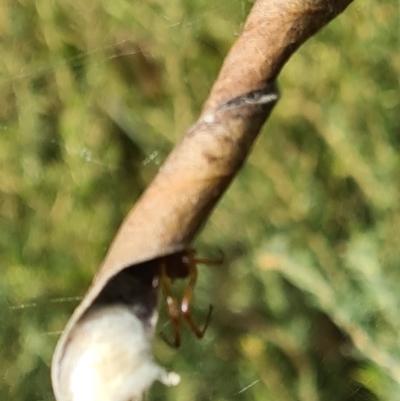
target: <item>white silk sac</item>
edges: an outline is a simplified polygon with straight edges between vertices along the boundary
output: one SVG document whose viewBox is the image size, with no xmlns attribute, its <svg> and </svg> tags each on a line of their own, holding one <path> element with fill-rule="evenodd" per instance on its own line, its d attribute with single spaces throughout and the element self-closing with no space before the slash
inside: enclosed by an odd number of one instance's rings
<svg viewBox="0 0 400 401">
<path fill-rule="evenodd" d="M 141 400 L 145 391 L 156 379 L 168 386 L 176 386 L 181 379 L 177 373 L 169 373 L 153 361 L 151 348 L 152 332 L 152 325 L 146 327 L 126 305 L 120 304 L 113 305 L 96 307 L 83 318 L 78 327 L 64 356 L 64 370 L 69 377 L 62 377 L 68 401 L 132 401 Z"/>
<path fill-rule="evenodd" d="M 155 380 L 169 386 L 176 386 L 180 381 L 180 375 L 169 372 L 154 362 L 152 352 L 152 343 L 157 317 L 157 290 L 152 284 L 152 275 L 147 275 L 141 270 L 142 274 L 137 273 L 138 267 L 129 269 L 120 273 L 109 281 L 87 309 L 76 320 L 72 319 L 73 325 L 64 332 L 60 339 L 53 357 L 52 370 L 52 378 L 56 401 L 141 401 L 144 393 Z"/>
</svg>

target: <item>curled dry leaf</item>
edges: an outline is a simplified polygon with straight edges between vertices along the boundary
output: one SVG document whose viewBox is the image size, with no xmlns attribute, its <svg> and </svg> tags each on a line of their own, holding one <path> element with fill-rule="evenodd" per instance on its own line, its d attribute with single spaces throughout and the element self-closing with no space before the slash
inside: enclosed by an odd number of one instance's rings
<svg viewBox="0 0 400 401">
<path fill-rule="evenodd" d="M 154 280 L 158 279 L 162 260 L 185 252 L 217 202 L 243 163 L 262 125 L 269 115 L 278 98 L 275 79 L 288 58 L 304 41 L 345 9 L 352 0 L 257 0 L 251 12 L 242 33 L 228 55 L 199 119 L 188 131 L 164 163 L 155 179 L 122 224 L 97 275 L 83 300 L 71 318 L 57 345 L 52 364 L 52 381 L 57 401 L 125 401 L 141 399 L 143 391 L 156 379 L 170 386 L 178 383 L 178 375 L 165 372 L 152 361 L 150 346 L 156 319 L 157 289 Z M 117 358 L 118 362 L 106 363 Z"/>
</svg>

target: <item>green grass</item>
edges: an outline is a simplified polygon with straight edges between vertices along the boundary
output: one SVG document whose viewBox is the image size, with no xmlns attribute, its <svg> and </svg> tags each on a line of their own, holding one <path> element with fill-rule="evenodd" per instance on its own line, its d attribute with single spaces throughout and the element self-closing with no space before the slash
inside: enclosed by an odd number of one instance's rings
<svg viewBox="0 0 400 401">
<path fill-rule="evenodd" d="M 215 306 L 214 319 L 206 336 L 200 343 L 185 329 L 182 348 L 175 352 L 158 340 L 154 347 L 159 360 L 182 374 L 183 383 L 172 390 L 156 384 L 148 397 L 153 400 L 306 401 L 397 401 L 400 388 L 400 273 L 399 143 L 400 9 L 396 0 L 355 2 L 346 12 L 304 46 L 286 66 L 279 81 L 282 97 L 243 170 L 218 206 L 198 241 L 198 250 L 207 257 L 223 249 L 226 260 L 223 267 L 201 267 L 194 312 L 197 319 L 205 317 L 209 302 Z M 199 113 L 224 57 L 237 35 L 252 3 L 242 1 L 222 0 L 216 3 L 201 0 L 145 1 L 3 1 L 0 5 L 0 237 L 1 366 L 0 399 L 19 401 L 52 400 L 48 368 L 57 337 L 77 303 L 63 298 L 83 296 L 122 219 L 154 175 L 166 155 Z M 159 328 L 168 331 L 167 318 L 162 314 Z"/>
</svg>

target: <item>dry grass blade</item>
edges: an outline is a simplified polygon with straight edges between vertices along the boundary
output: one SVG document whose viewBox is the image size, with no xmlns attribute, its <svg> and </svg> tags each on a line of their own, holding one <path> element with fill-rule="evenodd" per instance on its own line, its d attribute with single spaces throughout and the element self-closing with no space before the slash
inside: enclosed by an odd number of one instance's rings
<svg viewBox="0 0 400 401">
<path fill-rule="evenodd" d="M 60 367 L 75 324 L 99 294 L 110 279 L 125 269 L 187 248 L 192 241 L 229 184 L 244 162 L 256 137 L 278 99 L 275 79 L 289 57 L 309 37 L 335 17 L 347 7 L 351 0 L 332 1 L 322 0 L 299 1 L 295 0 L 258 0 L 249 16 L 242 33 L 226 59 L 216 82 L 198 120 L 188 131 L 164 163 L 155 179 L 123 223 L 92 286 L 70 321 L 58 345 L 53 361 L 53 381 L 55 385 L 56 395 L 59 400 L 58 385 Z"/>
</svg>

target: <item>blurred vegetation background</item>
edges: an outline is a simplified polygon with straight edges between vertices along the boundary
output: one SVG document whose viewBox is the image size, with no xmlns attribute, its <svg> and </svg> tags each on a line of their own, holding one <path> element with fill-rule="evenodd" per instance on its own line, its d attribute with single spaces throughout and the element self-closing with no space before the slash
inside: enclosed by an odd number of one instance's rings
<svg viewBox="0 0 400 401">
<path fill-rule="evenodd" d="M 185 328 L 182 348 L 175 351 L 156 338 L 155 352 L 161 363 L 181 373 L 184 382 L 171 390 L 156 383 L 148 396 L 150 400 L 309 401 L 400 400 L 400 268 L 399 145 L 400 8 L 397 0 L 358 1 L 301 49 L 286 66 L 280 78 L 282 97 L 244 168 L 219 205 L 199 238 L 197 247 L 201 255 L 225 254 L 224 267 L 201 267 L 193 313 L 200 322 L 211 302 L 215 308 L 214 319 L 203 341 L 198 341 Z M 0 5 L 0 258 L 1 270 L 0 399 L 18 401 L 53 400 L 49 376 L 50 359 L 59 334 L 87 288 L 120 223 L 158 169 L 164 158 L 198 115 L 224 57 L 240 31 L 252 3 L 244 0 L 195 0 L 145 1 L 1 0 Z M 159 330 L 169 331 L 168 321 L 162 313 Z"/>
</svg>

